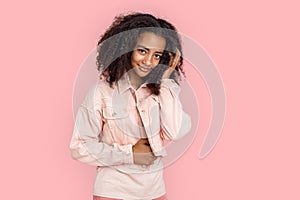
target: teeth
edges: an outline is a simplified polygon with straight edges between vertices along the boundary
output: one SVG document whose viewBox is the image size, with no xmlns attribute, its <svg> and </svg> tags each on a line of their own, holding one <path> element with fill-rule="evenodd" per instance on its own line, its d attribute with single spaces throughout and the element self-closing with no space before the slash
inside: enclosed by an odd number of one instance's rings
<svg viewBox="0 0 300 200">
<path fill-rule="evenodd" d="M 150 71 L 150 68 L 147 68 L 140 66 L 141 71 L 147 72 Z"/>
</svg>

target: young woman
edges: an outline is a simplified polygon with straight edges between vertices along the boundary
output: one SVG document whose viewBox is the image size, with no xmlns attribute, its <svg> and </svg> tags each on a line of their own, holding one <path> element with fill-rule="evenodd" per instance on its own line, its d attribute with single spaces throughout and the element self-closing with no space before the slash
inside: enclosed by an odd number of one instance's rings
<svg viewBox="0 0 300 200">
<path fill-rule="evenodd" d="M 183 112 L 179 96 L 180 88 L 178 82 L 183 73 L 182 62 L 182 50 L 179 37 L 174 26 L 162 19 L 157 18 L 149 14 L 135 13 L 124 16 L 118 16 L 102 36 L 98 44 L 97 65 L 101 75 L 100 80 L 89 92 L 79 108 L 77 115 L 70 147 L 73 158 L 91 165 L 97 166 L 97 172 L 94 187 L 94 200 L 109 199 L 142 200 L 161 200 L 166 199 L 166 192 L 163 177 L 162 157 L 167 155 L 163 145 L 163 140 L 173 140 L 186 133 L 190 127 L 190 118 Z"/>
</svg>

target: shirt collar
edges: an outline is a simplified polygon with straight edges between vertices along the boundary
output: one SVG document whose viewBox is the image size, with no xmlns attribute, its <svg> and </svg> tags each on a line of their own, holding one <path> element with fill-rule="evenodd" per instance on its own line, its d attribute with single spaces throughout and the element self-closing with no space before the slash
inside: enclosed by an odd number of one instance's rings
<svg viewBox="0 0 300 200">
<path fill-rule="evenodd" d="M 120 94 L 125 92 L 127 90 L 133 87 L 131 86 L 130 82 L 129 77 L 126 71 L 123 76 L 118 80 L 117 85 L 118 89 Z"/>
<path fill-rule="evenodd" d="M 125 72 L 123 76 L 118 80 L 117 84 L 118 90 L 120 94 L 124 93 L 127 90 L 132 89 L 133 91 L 135 90 L 131 84 L 129 78 L 128 72 Z M 146 84 L 147 83 L 143 83 L 140 87 L 140 88 L 145 87 L 147 87 Z"/>
</svg>

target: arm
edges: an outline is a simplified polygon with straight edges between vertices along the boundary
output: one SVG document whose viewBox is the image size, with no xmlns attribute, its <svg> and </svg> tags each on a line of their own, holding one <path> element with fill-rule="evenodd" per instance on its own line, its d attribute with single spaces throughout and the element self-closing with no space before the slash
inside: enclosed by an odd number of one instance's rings
<svg viewBox="0 0 300 200">
<path fill-rule="evenodd" d="M 69 147 L 73 158 L 82 162 L 85 163 L 96 166 L 108 166 L 126 164 L 132 164 L 133 162 L 132 145 L 120 145 L 116 143 L 112 146 L 109 145 L 100 141 L 101 136 L 102 132 L 102 127 L 101 110 L 100 95 L 98 91 L 96 86 L 89 92 L 81 106 L 79 108 L 76 118 L 73 133 Z M 93 100 L 98 99 L 98 102 Z"/>
<path fill-rule="evenodd" d="M 179 98 L 180 88 L 178 84 L 173 80 L 168 78 L 164 78 L 161 83 L 161 87 L 159 96 L 158 96 L 160 104 L 160 111 L 161 133 L 161 138 L 168 140 L 175 140 L 180 138 L 184 135 L 190 130 L 191 126 L 191 121 L 189 116 L 182 110 L 182 106 Z"/>
<path fill-rule="evenodd" d="M 177 49 L 175 57 L 170 54 L 171 58 L 172 57 L 169 68 L 165 71 L 162 77 L 161 86 L 159 97 L 160 107 L 161 134 L 161 138 L 169 140 L 174 140 L 178 139 L 184 135 L 190 130 L 191 126 L 191 121 L 189 116 L 182 110 L 182 106 L 179 98 L 180 88 L 178 84 L 174 80 L 169 78 L 175 69 L 180 59 L 181 55 L 180 51 Z"/>
</svg>

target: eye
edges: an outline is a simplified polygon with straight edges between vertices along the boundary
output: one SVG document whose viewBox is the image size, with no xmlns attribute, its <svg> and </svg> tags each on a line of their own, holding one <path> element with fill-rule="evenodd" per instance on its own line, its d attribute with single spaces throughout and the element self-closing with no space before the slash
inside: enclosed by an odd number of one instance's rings
<svg viewBox="0 0 300 200">
<path fill-rule="evenodd" d="M 137 49 L 138 52 L 143 55 L 146 54 L 146 50 L 142 49 Z"/>
<path fill-rule="evenodd" d="M 154 58 L 159 60 L 160 58 L 161 60 L 162 55 L 160 54 L 156 54 L 155 53 Z"/>
</svg>

